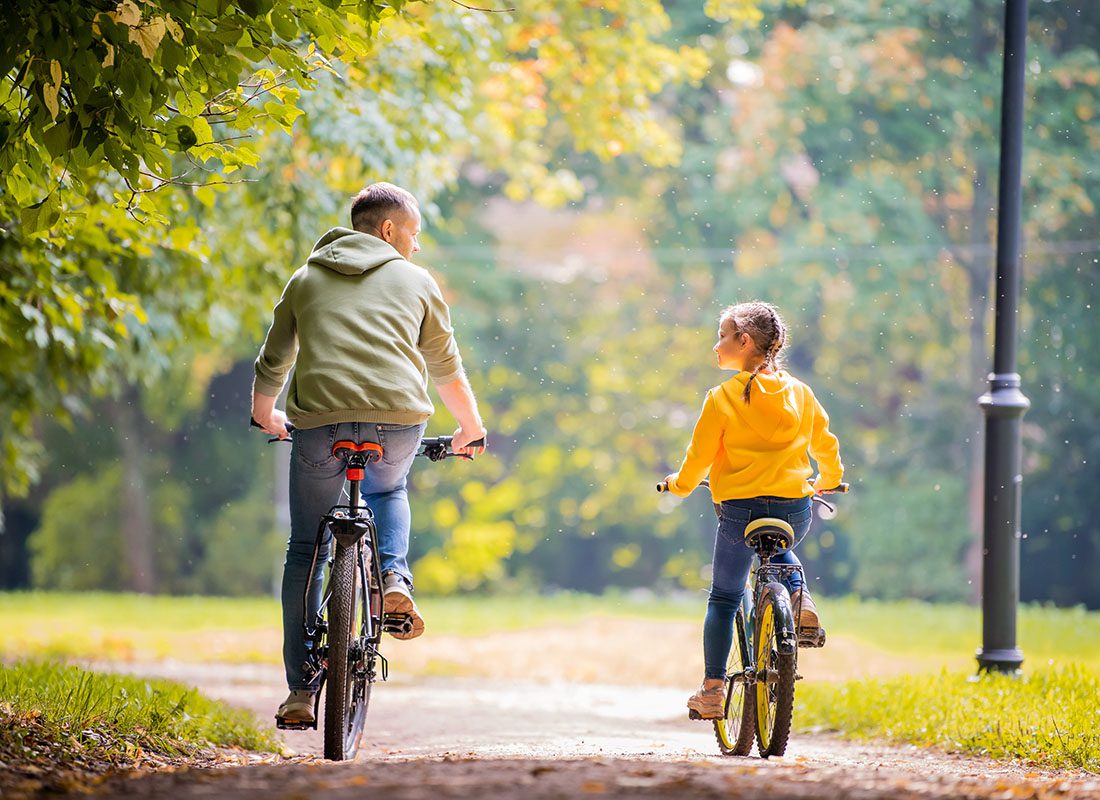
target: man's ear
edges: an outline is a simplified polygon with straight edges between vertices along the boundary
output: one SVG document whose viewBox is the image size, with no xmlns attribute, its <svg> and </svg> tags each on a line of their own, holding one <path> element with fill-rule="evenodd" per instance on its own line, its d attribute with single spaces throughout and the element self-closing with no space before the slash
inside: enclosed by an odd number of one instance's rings
<svg viewBox="0 0 1100 800">
<path fill-rule="evenodd" d="M 391 242 L 394 225 L 393 220 L 386 218 L 381 224 L 379 230 L 382 239 L 387 242 Z"/>
</svg>

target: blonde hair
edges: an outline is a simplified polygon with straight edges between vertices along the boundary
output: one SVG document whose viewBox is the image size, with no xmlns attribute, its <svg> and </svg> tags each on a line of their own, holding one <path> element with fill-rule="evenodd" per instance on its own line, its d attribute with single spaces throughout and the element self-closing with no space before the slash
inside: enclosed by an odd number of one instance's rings
<svg viewBox="0 0 1100 800">
<path fill-rule="evenodd" d="M 720 325 L 728 320 L 733 327 L 734 335 L 747 334 L 762 357 L 753 370 L 741 396 L 747 405 L 750 401 L 750 394 L 752 383 L 759 372 L 766 368 L 777 370 L 781 367 L 781 351 L 787 342 L 787 328 L 777 308 L 770 304 L 760 301 L 753 301 L 729 306 L 720 315 Z"/>
</svg>

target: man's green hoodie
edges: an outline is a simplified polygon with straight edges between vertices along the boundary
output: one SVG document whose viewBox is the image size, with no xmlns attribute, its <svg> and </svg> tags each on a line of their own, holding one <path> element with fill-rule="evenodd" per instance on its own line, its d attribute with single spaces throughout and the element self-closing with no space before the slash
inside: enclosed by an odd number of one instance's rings
<svg viewBox="0 0 1100 800">
<path fill-rule="evenodd" d="M 428 271 L 405 260 L 390 244 L 372 235 L 335 227 L 318 240 L 308 261 L 291 276 L 273 313 L 273 320 L 255 365 L 255 391 L 262 395 L 278 396 L 293 366 L 285 412 L 297 427 L 310 428 L 351 421 L 408 424 L 424 422 L 434 410 L 427 391 L 428 378 L 438 385 L 452 382 L 464 374 L 449 317 L 449 309 L 437 284 Z"/>
</svg>

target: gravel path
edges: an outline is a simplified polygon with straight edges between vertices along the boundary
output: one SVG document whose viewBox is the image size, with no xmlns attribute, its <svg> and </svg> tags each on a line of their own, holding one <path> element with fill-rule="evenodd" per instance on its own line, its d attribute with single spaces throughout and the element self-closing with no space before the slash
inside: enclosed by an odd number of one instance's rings
<svg viewBox="0 0 1100 800">
<path fill-rule="evenodd" d="M 247 798 L 282 799 L 376 797 L 416 800 L 447 798 L 561 798 L 593 795 L 611 798 L 905 798 L 1100 798 L 1100 776 L 1077 772 L 1054 772 L 906 747 L 846 742 L 833 736 L 793 734 L 785 758 L 720 758 L 709 723 L 689 722 L 683 711 L 685 691 L 544 681 L 496 681 L 436 678 L 416 681 L 394 680 L 375 688 L 361 752 L 353 763 L 335 764 L 321 760 L 320 733 L 286 733 L 283 739 L 296 755 L 277 763 L 208 770 L 185 770 L 114 781 L 101 788 L 104 795 L 114 797 Z M 208 694 L 254 710 L 261 719 L 269 719 L 282 694 L 279 670 L 271 667 L 221 667 L 162 663 L 135 670 L 192 683 Z"/>
</svg>

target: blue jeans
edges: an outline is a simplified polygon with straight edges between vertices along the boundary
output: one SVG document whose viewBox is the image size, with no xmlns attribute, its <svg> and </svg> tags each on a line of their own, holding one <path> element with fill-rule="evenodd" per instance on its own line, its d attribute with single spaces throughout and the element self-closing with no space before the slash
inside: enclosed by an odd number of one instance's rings
<svg viewBox="0 0 1100 800">
<path fill-rule="evenodd" d="M 304 626 L 306 614 L 302 599 L 309 583 L 309 615 L 312 620 L 320 604 L 323 585 L 323 569 L 332 551 L 332 535 L 326 532 L 313 576 L 309 574 L 320 517 L 328 513 L 332 506 L 342 503 L 341 492 L 345 482 L 345 463 L 331 454 L 334 441 L 346 439 L 356 442 L 370 441 L 382 445 L 384 453 L 380 461 L 367 465 L 360 487 L 362 499 L 374 514 L 382 573 L 396 572 L 412 585 L 411 574 L 407 562 L 411 519 L 406 480 L 424 431 L 424 423 L 410 426 L 372 423 L 341 423 L 310 429 L 299 429 L 294 432 L 289 477 L 290 531 L 282 583 L 283 655 L 288 687 L 293 690 L 314 689 L 303 669 L 305 659 Z"/>
<path fill-rule="evenodd" d="M 812 516 L 810 497 L 790 499 L 765 496 L 747 499 L 729 500 L 715 506 L 719 519 L 714 550 L 712 583 L 703 631 L 705 678 L 718 679 L 725 677 L 729 653 L 732 645 L 735 613 L 742 602 L 749 573 L 755 553 L 744 543 L 744 533 L 749 522 L 764 517 L 775 517 L 787 521 L 794 529 L 796 546 L 809 530 Z M 791 549 L 772 557 L 771 564 L 802 565 Z M 787 579 L 787 587 L 791 593 L 802 586 L 801 576 L 796 571 Z"/>
</svg>

